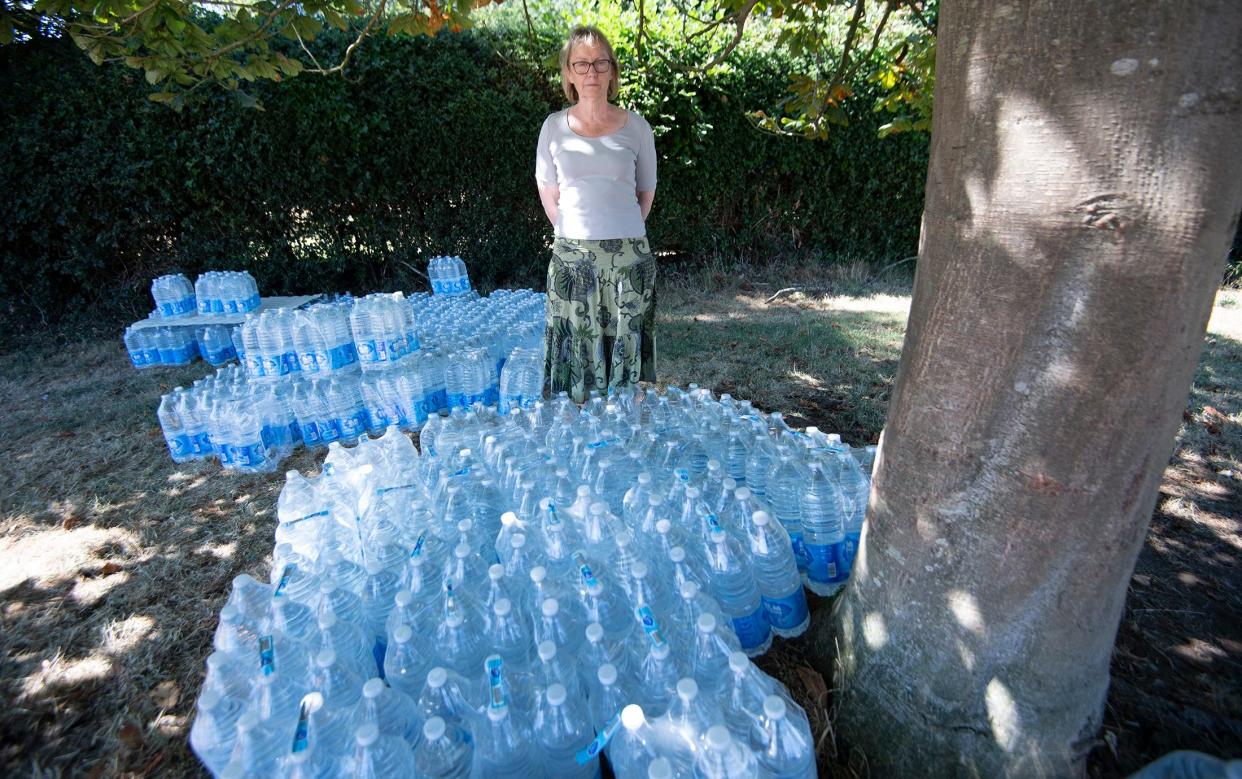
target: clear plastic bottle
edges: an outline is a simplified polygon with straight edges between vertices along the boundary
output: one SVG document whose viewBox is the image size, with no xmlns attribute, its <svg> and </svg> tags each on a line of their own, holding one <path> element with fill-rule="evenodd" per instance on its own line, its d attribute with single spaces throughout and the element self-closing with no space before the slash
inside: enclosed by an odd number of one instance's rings
<svg viewBox="0 0 1242 779">
<path fill-rule="evenodd" d="M 763 654 L 771 645 L 771 632 L 761 597 L 753 576 L 749 556 L 743 552 L 737 541 L 722 530 L 715 530 L 711 532 L 708 556 L 711 572 L 711 590 L 722 610 L 730 620 L 743 649 L 748 655 L 755 656 Z"/>
<path fill-rule="evenodd" d="M 810 559 L 806 574 L 806 586 L 820 596 L 829 596 L 836 593 L 845 583 L 847 575 L 842 569 L 845 539 L 844 524 L 848 511 L 841 491 L 825 472 L 820 462 L 812 461 L 810 465 L 810 475 L 805 484 L 802 499 L 802 527 L 806 546 Z"/>
<path fill-rule="evenodd" d="M 755 734 L 757 761 L 760 769 L 765 775 L 793 779 L 813 779 L 817 776 L 815 761 L 815 747 L 807 717 L 799 707 L 788 703 L 780 696 L 772 695 L 764 699 L 762 716 Z"/>
<path fill-rule="evenodd" d="M 414 769 L 418 774 L 384 774 L 388 776 L 400 776 L 415 775 L 429 779 L 465 779 L 470 776 L 473 759 L 473 746 L 467 733 L 458 726 L 448 722 L 440 717 L 432 717 L 423 725 L 423 740 L 414 751 Z"/>
<path fill-rule="evenodd" d="M 545 691 L 543 704 L 539 707 L 534 726 L 535 734 L 542 753 L 542 761 L 546 775 L 566 779 L 591 779 L 600 775 L 599 761 L 591 761 L 584 765 L 577 761 L 578 750 L 592 741 L 593 729 L 583 708 L 584 702 L 581 696 L 570 698 L 564 685 L 559 683 L 552 683 Z"/>
<path fill-rule="evenodd" d="M 787 533 L 766 511 L 756 511 L 753 516 L 748 536 L 753 570 L 771 628 L 778 635 L 786 638 L 801 635 L 809 625 L 810 617 L 805 595 Z"/>
<path fill-rule="evenodd" d="M 728 728 L 723 725 L 715 725 L 708 730 L 705 740 L 705 746 L 696 758 L 694 766 L 694 779 L 756 779 L 760 776 L 755 755 L 745 746 L 734 739 Z"/>
<path fill-rule="evenodd" d="M 375 724 L 364 724 L 356 729 L 353 754 L 347 759 L 346 770 L 350 776 L 370 778 L 405 776 L 413 776 L 415 771 L 415 757 L 406 742 L 395 737 L 382 734 Z"/>
</svg>

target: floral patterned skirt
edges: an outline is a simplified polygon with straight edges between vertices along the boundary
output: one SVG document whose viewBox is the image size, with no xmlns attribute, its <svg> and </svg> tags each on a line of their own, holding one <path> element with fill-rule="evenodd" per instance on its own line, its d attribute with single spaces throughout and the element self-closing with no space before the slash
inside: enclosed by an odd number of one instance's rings
<svg viewBox="0 0 1242 779">
<path fill-rule="evenodd" d="M 577 402 L 583 402 L 590 391 L 630 385 L 640 381 L 655 382 L 656 372 L 655 306 L 656 260 L 645 237 L 604 240 L 555 239 L 547 280 L 546 343 L 545 371 L 552 394 L 565 390 Z"/>
</svg>

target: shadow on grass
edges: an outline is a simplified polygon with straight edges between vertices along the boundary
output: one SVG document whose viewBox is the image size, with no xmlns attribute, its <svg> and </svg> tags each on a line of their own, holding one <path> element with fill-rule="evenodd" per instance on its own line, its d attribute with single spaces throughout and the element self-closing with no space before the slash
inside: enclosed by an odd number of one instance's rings
<svg viewBox="0 0 1242 779">
<path fill-rule="evenodd" d="M 905 313 L 810 310 L 780 306 L 765 310 L 743 305 L 727 310 L 684 311 L 679 308 L 662 315 L 658 329 L 660 382 L 683 385 L 691 382 L 750 401 L 763 411 L 781 411 L 794 426 L 816 425 L 828 432 L 838 432 L 851 444 L 875 443 L 883 424 L 897 366 L 905 324 Z"/>
<path fill-rule="evenodd" d="M 1207 337 L 1180 434 L 1178 449 L 1165 475 L 1147 537 L 1132 578 L 1112 660 L 1112 675 L 1102 743 L 1092 755 L 1092 775 L 1125 775 L 1164 753 L 1176 749 L 1194 749 L 1223 756 L 1235 756 L 1242 741 L 1242 480 L 1242 430 L 1235 420 L 1242 409 L 1242 344 L 1218 333 Z"/>
<path fill-rule="evenodd" d="M 35 350 L 0 370 L 0 395 L 10 399 L 0 434 L 0 457 L 8 465 L 0 506 L 0 595 L 5 603 L 0 618 L 0 695 L 8 704 L 0 713 L 0 765 L 5 775 L 201 775 L 201 770 L 185 743 L 216 619 L 236 574 L 262 574 L 271 551 L 275 501 L 284 478 L 279 474 L 241 476 L 228 474 L 209 463 L 174 464 L 169 457 L 154 413 L 161 394 L 212 371 L 206 364 L 141 372 L 132 369 L 119 342 L 109 339 L 73 351 Z M 285 462 L 286 467 L 311 468 L 316 456 L 303 450 Z"/>
</svg>

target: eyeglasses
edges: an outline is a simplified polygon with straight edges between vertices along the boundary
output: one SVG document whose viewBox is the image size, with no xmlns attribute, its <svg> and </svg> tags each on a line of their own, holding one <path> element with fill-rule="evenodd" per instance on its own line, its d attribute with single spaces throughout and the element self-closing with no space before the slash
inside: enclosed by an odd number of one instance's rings
<svg viewBox="0 0 1242 779">
<path fill-rule="evenodd" d="M 576 61 L 571 63 L 571 67 L 574 72 L 579 75 L 583 75 L 593 68 L 595 72 L 601 74 L 609 72 L 613 65 L 613 61 L 610 59 L 603 58 L 592 61 Z"/>
</svg>

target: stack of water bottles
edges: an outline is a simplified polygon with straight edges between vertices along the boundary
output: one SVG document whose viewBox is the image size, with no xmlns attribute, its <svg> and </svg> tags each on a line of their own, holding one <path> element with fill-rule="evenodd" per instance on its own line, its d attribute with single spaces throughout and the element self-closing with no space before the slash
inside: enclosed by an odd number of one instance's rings
<svg viewBox="0 0 1242 779">
<path fill-rule="evenodd" d="M 391 425 L 417 431 L 431 415 L 453 408 L 466 409 L 477 403 L 497 405 L 503 376 L 510 390 L 504 406 L 530 405 L 541 393 L 543 296 L 528 290 L 500 290 L 485 298 L 453 298 L 450 305 L 431 303 L 427 294 L 408 302 L 398 293 L 320 303 L 301 310 L 279 309 L 249 314 L 232 339 L 225 328 L 206 327 L 197 346 L 190 327 L 183 351 L 164 350 L 159 341 L 183 334 L 177 328 L 129 330 L 125 336 L 135 365 L 188 363 L 198 352 L 217 366 L 235 356 L 234 339 L 241 348 L 245 371 L 229 371 L 195 387 L 170 393 L 161 404 L 160 421 L 175 462 L 214 457 L 228 468 L 250 471 L 270 470 L 295 446 L 320 447 L 336 441 L 351 442 L 364 433 L 378 434 Z M 186 395 L 197 395 L 200 386 L 228 386 L 233 397 L 271 393 L 244 385 L 280 385 L 276 393 L 297 418 L 292 441 L 267 435 L 262 450 L 252 443 L 239 458 L 212 444 L 212 430 L 234 429 L 232 419 L 203 420 L 207 439 L 188 446 L 180 413 Z M 420 349 L 414 321 L 425 322 L 435 347 Z M 521 350 L 514 367 L 503 370 L 509 350 Z M 270 432 L 281 429 L 276 415 L 259 426 Z M 211 405 L 226 417 L 230 407 Z M 158 345 L 148 354 L 147 339 Z"/>
<path fill-rule="evenodd" d="M 200 459 L 217 459 L 223 467 L 248 472 L 269 472 L 301 442 L 300 429 L 285 385 L 250 382 L 241 368 L 234 364 L 225 367 L 213 375 L 197 381 L 189 388 L 178 387 L 162 397 L 157 413 L 167 445 L 174 461 L 180 463 Z"/>
<path fill-rule="evenodd" d="M 151 291 L 156 307 L 154 315 L 164 318 L 174 318 L 191 315 L 196 312 L 195 289 L 184 274 L 170 274 L 155 278 L 152 282 Z"/>
<path fill-rule="evenodd" d="M 127 327 L 123 336 L 128 355 L 134 368 L 143 369 L 163 365 L 185 365 L 200 357 L 216 368 L 237 358 L 232 336 L 233 328 L 227 325 L 209 325 L 198 327 Z"/>
<path fill-rule="evenodd" d="M 199 275 L 195 283 L 194 291 L 197 302 L 197 310 L 200 315 L 233 314 L 245 313 L 258 308 L 260 304 L 260 297 L 257 283 L 251 274 L 245 271 L 209 271 Z"/>
<path fill-rule="evenodd" d="M 803 550 L 807 583 L 822 591 L 840 586 L 816 560 L 845 563 L 866 478 L 847 448 L 830 436 L 792 432 L 778 415 L 760 415 L 746 401 L 672 388 L 665 393 L 622 391 L 579 408 L 563 396 L 501 414 L 483 407 L 432 418 L 421 433 L 421 453 L 395 428 L 352 449 L 331 444 L 321 475 L 310 479 L 289 471 L 277 505 L 278 523 L 270 584 L 239 576 L 221 616 L 189 740 L 196 754 L 216 776 L 599 776 L 601 754 L 618 777 L 815 777 L 814 742 L 806 715 L 783 686 L 751 663 L 777 635 L 797 636 L 810 622 L 793 541 Z"/>
<path fill-rule="evenodd" d="M 475 294 L 471 288 L 466 265 L 460 256 L 438 256 L 431 258 L 428 264 L 428 275 L 434 295 L 450 296 Z"/>
</svg>

